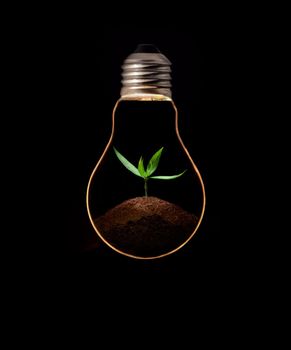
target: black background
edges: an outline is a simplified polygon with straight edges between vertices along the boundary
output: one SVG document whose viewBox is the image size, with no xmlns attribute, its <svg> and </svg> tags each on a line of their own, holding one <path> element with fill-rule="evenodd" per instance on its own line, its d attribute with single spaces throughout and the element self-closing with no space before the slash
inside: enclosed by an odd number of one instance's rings
<svg viewBox="0 0 291 350">
<path fill-rule="evenodd" d="M 53 313 L 53 324 L 60 320 L 60 333 L 65 333 L 62 312 L 78 327 L 75 333 L 71 331 L 66 340 L 75 338 L 79 333 L 79 323 L 92 318 L 100 322 L 107 331 L 125 325 L 126 331 L 117 339 L 133 340 L 132 333 L 138 334 L 142 343 L 156 334 L 170 340 L 175 337 L 180 321 L 183 328 L 178 344 L 188 333 L 192 344 L 203 330 L 207 333 L 203 340 L 232 341 L 230 335 L 240 342 L 250 334 L 269 341 L 269 334 L 259 332 L 259 324 L 273 327 L 275 318 L 271 316 L 271 311 L 280 309 L 281 292 L 274 297 L 271 286 L 278 289 L 280 268 L 274 267 L 276 249 L 273 245 L 281 239 L 285 231 L 273 230 L 270 248 L 265 250 L 266 230 L 262 230 L 262 223 L 268 224 L 276 203 L 270 199 L 271 182 L 264 180 L 275 158 L 273 133 L 265 128 L 270 101 L 264 93 L 268 88 L 269 69 L 273 63 L 266 59 L 280 53 L 269 39 L 273 30 L 268 32 L 266 22 L 274 24 L 271 13 L 264 17 L 261 5 L 258 12 L 251 5 L 247 8 L 208 4 L 204 12 L 166 4 L 158 11 L 155 4 L 135 4 L 130 15 L 126 9 L 121 13 L 115 4 L 106 15 L 102 9 L 92 11 L 71 5 L 63 11 L 58 8 L 36 12 L 36 7 L 30 11 L 37 20 L 36 24 L 23 15 L 24 27 L 31 26 L 31 33 L 16 32 L 25 39 L 14 64 L 26 73 L 18 86 L 25 99 L 18 120 L 12 118 L 19 146 L 17 160 L 23 155 L 15 173 L 20 187 L 26 189 L 25 195 L 16 192 L 18 214 L 24 212 L 29 222 L 27 227 L 17 214 L 11 223 L 14 231 L 29 245 L 28 249 L 17 240 L 16 245 L 2 247 L 10 254 L 3 266 L 12 281 L 16 282 L 13 301 L 26 306 L 25 315 L 31 314 L 31 298 L 39 311 L 35 319 L 43 329 L 42 317 L 47 315 L 44 305 Z M 115 254 L 102 245 L 96 249 L 83 250 L 84 246 L 96 236 L 86 214 L 85 195 L 88 178 L 108 139 L 111 127 L 111 111 L 120 91 L 120 66 L 125 57 L 141 42 L 155 43 L 173 63 L 173 97 L 181 113 L 180 128 L 181 136 L 204 176 L 207 194 L 207 206 L 203 223 L 192 241 L 177 253 L 167 258 L 153 261 L 138 261 Z M 82 340 L 93 338 L 96 344 L 104 330 L 98 327 L 98 340 L 94 323 L 94 332 L 87 331 Z M 268 207 L 261 219 L 259 212 L 263 201 Z M 75 317 L 80 310 L 89 312 L 89 317 Z M 127 315 L 135 322 L 133 328 L 124 321 Z M 8 270 L 11 265 L 16 265 L 19 277 Z M 145 327 L 139 321 L 150 315 L 150 320 Z M 194 140 L 191 133 L 198 128 L 199 139 Z M 31 228 L 36 225 L 36 236 L 32 237 Z M 15 251 L 15 246 L 23 251 L 19 256 Z M 167 330 L 161 332 L 166 317 Z M 104 305 L 106 318 L 99 312 Z M 28 277 L 31 271 L 35 272 L 31 282 Z M 15 230 L 15 222 L 20 223 L 19 231 Z M 63 289 L 64 283 L 69 279 L 68 288 Z M 32 169 L 28 162 L 33 154 Z M 51 328 L 45 339 L 51 339 Z M 29 257 L 32 265 L 24 264 Z M 266 145 L 272 151 L 266 155 Z M 54 302 L 54 298 L 60 301 L 60 306 Z M 30 298 L 23 297 L 25 290 Z M 263 41 L 268 44 L 262 49 Z"/>
<path fill-rule="evenodd" d="M 52 126 L 52 142 L 48 152 L 50 166 L 46 169 L 54 185 L 54 198 L 58 198 L 55 207 L 55 212 L 50 239 L 58 252 L 58 256 L 66 262 L 70 271 L 76 263 L 107 273 L 114 271 L 142 273 L 196 273 L 203 271 L 227 271 L 247 265 L 245 250 L 251 251 L 250 236 L 245 234 L 249 221 L 246 206 L 249 202 L 249 163 L 246 167 L 254 133 L 254 126 L 250 128 L 252 95 L 249 77 L 252 70 L 248 61 L 251 51 L 251 44 L 246 42 L 244 27 L 239 28 L 233 23 L 215 18 L 175 25 L 170 18 L 164 23 L 160 21 L 151 24 L 140 21 L 121 23 L 112 21 L 102 25 L 87 25 L 86 20 L 64 22 L 49 43 L 46 59 L 51 63 L 46 68 L 49 90 L 47 97 L 47 119 L 48 131 Z M 204 220 L 193 240 L 177 253 L 169 257 L 152 261 L 139 261 L 121 256 L 99 243 L 88 219 L 85 202 L 85 195 L 88 179 L 110 136 L 112 108 L 119 97 L 121 82 L 121 63 L 141 43 L 153 43 L 172 61 L 173 96 L 180 113 L 180 128 L 181 136 L 203 175 L 207 193 L 207 205 Z M 196 135 L 193 139 L 193 129 Z"/>
</svg>

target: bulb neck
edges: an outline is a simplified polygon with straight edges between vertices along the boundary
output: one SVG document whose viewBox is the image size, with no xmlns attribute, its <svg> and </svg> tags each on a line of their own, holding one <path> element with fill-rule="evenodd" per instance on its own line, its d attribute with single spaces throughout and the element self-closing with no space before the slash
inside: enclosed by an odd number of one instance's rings
<svg viewBox="0 0 291 350">
<path fill-rule="evenodd" d="M 129 100 L 171 100 L 172 93 L 171 92 L 171 63 L 157 48 L 152 45 L 139 45 L 135 52 L 128 56 L 125 60 L 122 66 L 122 78 L 121 98 Z"/>
<path fill-rule="evenodd" d="M 172 101 L 172 98 L 167 96 L 156 94 L 145 94 L 141 93 L 139 94 L 133 94 L 125 95 L 120 97 L 120 100 L 135 101 Z"/>
</svg>

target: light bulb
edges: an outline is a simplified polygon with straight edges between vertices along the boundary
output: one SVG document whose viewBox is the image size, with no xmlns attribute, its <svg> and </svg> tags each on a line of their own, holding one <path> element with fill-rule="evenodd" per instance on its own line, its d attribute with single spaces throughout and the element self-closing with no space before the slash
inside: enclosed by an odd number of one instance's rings
<svg viewBox="0 0 291 350">
<path fill-rule="evenodd" d="M 135 52 L 126 58 L 123 65 L 121 97 L 117 100 L 112 113 L 112 129 L 110 138 L 89 179 L 86 198 L 87 209 L 90 221 L 94 229 L 103 242 L 118 253 L 137 259 L 152 259 L 164 257 L 175 252 L 181 248 L 193 237 L 201 223 L 204 214 L 206 201 L 204 185 L 199 171 L 184 144 L 178 131 L 178 111 L 171 94 L 171 63 L 154 45 L 139 45 Z"/>
</svg>

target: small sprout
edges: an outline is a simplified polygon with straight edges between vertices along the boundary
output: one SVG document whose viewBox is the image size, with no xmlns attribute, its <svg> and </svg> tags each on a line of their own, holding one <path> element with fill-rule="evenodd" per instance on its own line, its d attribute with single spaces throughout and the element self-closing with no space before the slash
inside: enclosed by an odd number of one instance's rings
<svg viewBox="0 0 291 350">
<path fill-rule="evenodd" d="M 147 198 L 148 194 L 148 188 L 147 183 L 149 179 L 170 180 L 175 179 L 183 175 L 186 171 L 185 169 L 182 173 L 176 175 L 166 176 L 151 176 L 157 169 L 163 149 L 163 147 L 158 150 L 152 157 L 148 163 L 146 169 L 145 168 L 143 160 L 143 157 L 140 157 L 137 168 L 131 163 L 114 147 L 113 147 L 115 153 L 117 157 L 124 166 L 131 172 L 137 176 L 142 177 L 144 180 L 144 185 L 145 195 Z"/>
</svg>

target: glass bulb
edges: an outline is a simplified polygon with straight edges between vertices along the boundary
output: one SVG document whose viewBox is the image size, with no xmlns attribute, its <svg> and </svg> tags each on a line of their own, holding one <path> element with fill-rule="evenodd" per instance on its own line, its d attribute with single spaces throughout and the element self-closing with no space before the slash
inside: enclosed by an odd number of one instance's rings
<svg viewBox="0 0 291 350">
<path fill-rule="evenodd" d="M 135 52 L 127 57 L 123 65 L 121 97 L 115 104 L 112 114 L 112 130 L 110 138 L 90 177 L 87 189 L 87 210 L 92 226 L 102 241 L 118 253 L 137 259 L 153 259 L 163 257 L 175 252 L 184 246 L 196 233 L 204 215 L 206 198 L 203 181 L 198 169 L 181 139 L 178 128 L 178 111 L 172 98 L 171 91 L 170 61 L 153 45 L 139 45 Z"/>
</svg>

